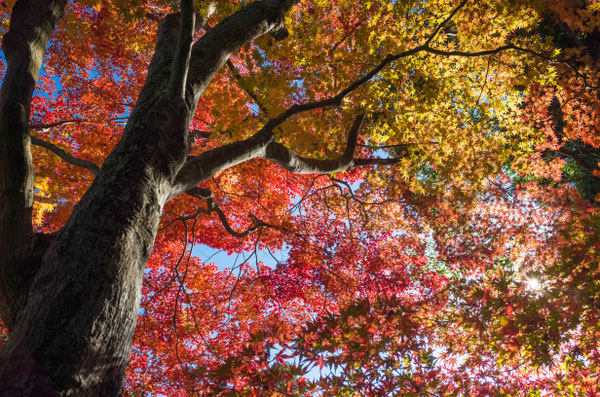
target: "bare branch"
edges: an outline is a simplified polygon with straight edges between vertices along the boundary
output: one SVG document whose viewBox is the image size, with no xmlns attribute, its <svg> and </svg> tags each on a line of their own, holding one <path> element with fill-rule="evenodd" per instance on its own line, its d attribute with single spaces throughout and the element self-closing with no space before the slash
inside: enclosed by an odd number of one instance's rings
<svg viewBox="0 0 600 397">
<path fill-rule="evenodd" d="M 483 56 L 496 54 L 507 50 L 512 49 L 518 50 L 518 48 L 512 44 L 506 44 L 506 45 L 492 49 L 473 52 L 453 51 L 446 51 L 433 48 L 429 47 L 424 47 L 423 51 L 433 54 L 444 56 L 472 57 L 479 57 Z"/>
<path fill-rule="evenodd" d="M 255 102 L 259 109 L 264 115 L 264 116 L 268 117 L 268 113 L 266 108 L 255 93 L 251 89 L 251 88 L 246 85 L 243 78 L 233 64 L 229 58 L 226 63 L 228 68 L 236 80 L 239 87 L 243 89 L 246 94 Z"/>
<path fill-rule="evenodd" d="M 218 205 L 214 201 L 212 191 L 206 188 L 194 188 L 185 192 L 189 195 L 198 199 L 205 200 L 207 201 L 207 209 L 199 208 L 198 211 L 206 214 L 210 214 L 216 212 L 219 219 L 228 233 L 237 238 L 243 238 L 253 231 L 258 229 L 263 226 L 271 226 L 260 220 L 256 217 L 250 214 L 248 216 L 252 219 L 253 223 L 252 225 L 242 232 L 238 232 L 233 229 L 229 223 L 224 213 Z"/>
<path fill-rule="evenodd" d="M 95 177 L 100 169 L 99 167 L 92 162 L 75 157 L 62 149 L 53 144 L 36 137 L 31 137 L 31 143 L 37 146 L 42 147 L 52 152 L 64 161 L 70 164 L 88 169 Z"/>
<path fill-rule="evenodd" d="M 465 0 L 457 6 L 449 15 L 448 17 L 437 26 L 428 38 L 424 44 L 424 46 L 429 46 L 429 45 L 435 38 L 438 34 L 441 29 L 455 16 L 457 12 L 465 6 L 468 1 L 469 0 Z"/>
<path fill-rule="evenodd" d="M 63 120 L 56 122 L 51 123 L 33 124 L 29 124 L 29 128 L 33 130 L 44 130 L 60 126 L 67 125 L 78 124 L 82 122 L 82 120 L 76 119 L 70 119 L 68 120 Z"/>
</svg>

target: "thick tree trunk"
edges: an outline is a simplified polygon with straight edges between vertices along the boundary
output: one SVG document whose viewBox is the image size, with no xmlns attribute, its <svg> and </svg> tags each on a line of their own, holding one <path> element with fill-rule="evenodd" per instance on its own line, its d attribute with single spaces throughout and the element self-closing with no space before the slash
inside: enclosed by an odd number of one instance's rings
<svg viewBox="0 0 600 397">
<path fill-rule="evenodd" d="M 175 180 L 188 155 L 188 127 L 198 99 L 216 72 L 230 56 L 244 44 L 265 33 L 283 36 L 282 16 L 295 2 L 288 0 L 268 0 L 250 5 L 218 24 L 193 46 L 175 45 L 184 38 L 190 39 L 191 32 L 179 31 L 179 16 L 169 15 L 161 22 L 158 41 L 146 81 L 120 142 L 107 158 L 91 186 L 77 205 L 67 224 L 53 236 L 34 235 L 31 226 L 32 186 L 33 176 L 28 128 L 29 105 L 45 49 L 52 31 L 65 6 L 66 0 L 19 0 L 12 13 L 10 30 L 2 42 L 8 66 L 0 97 L 0 314 L 9 329 L 9 340 L 0 355 L 0 394 L 8 396 L 116 396 L 121 393 L 138 311 L 143 270 L 151 251 L 163 206 L 174 194 Z M 204 171 L 196 184 L 206 175 L 222 170 L 222 164 L 212 164 L 213 156 L 207 156 L 205 161 L 194 162 Z M 190 55 L 189 74 L 179 66 L 174 73 L 172 64 L 185 65 Z M 184 26 L 193 29 L 193 19 L 185 19 Z M 191 1 L 181 2 L 191 10 Z M 227 153 L 223 153 L 219 161 L 226 161 Z"/>
<path fill-rule="evenodd" d="M 152 98 L 138 103 L 125 130 L 123 138 L 105 161 L 93 184 L 78 204 L 66 225 L 56 234 L 35 265 L 37 270 L 27 283 L 28 291 L 26 304 L 18 308 L 6 347 L 0 354 L 0 390 L 10 396 L 116 396 L 121 392 L 138 311 L 143 269 L 150 254 L 162 209 L 170 190 L 171 183 L 187 154 L 186 135 L 190 112 L 183 101 L 167 97 L 158 89 Z M 163 27 L 163 36 L 167 42 L 177 30 L 178 20 L 170 17 Z M 21 244 L 25 252 L 32 252 L 23 238 L 14 244 Z M 164 67 L 168 66 L 171 56 L 163 54 L 166 59 Z M 163 85 L 150 80 L 149 86 Z"/>
<path fill-rule="evenodd" d="M 150 254 L 159 219 L 169 186 L 168 181 L 176 171 L 175 167 L 161 168 L 157 173 L 155 145 L 124 139 L 109 157 L 92 186 L 78 204 L 68 223 L 58 234 L 43 258 L 41 266 L 32 283 L 27 305 L 21 310 L 7 345 L 0 356 L 0 389 L 10 391 L 9 395 L 41 395 L 43 389 L 48 395 L 99 396 L 114 396 L 120 394 L 136 321 L 144 266 Z M 150 142 L 161 142 L 159 135 L 165 124 L 182 128 L 187 116 L 176 109 L 165 108 L 165 112 L 154 112 L 155 116 L 142 122 L 135 120 L 130 121 L 131 128 L 142 128 Z M 183 161 L 184 145 L 175 150 L 174 145 L 159 145 L 169 147 L 169 154 L 181 153 L 179 162 Z"/>
</svg>

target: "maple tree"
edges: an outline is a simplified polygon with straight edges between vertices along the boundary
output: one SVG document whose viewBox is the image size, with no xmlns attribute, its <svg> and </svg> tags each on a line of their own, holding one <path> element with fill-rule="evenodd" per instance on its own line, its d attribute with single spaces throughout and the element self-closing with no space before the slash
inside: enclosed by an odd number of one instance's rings
<svg viewBox="0 0 600 397">
<path fill-rule="evenodd" d="M 303 1 L 81 0 L 3 1 L 0 109 L 0 317 L 7 331 L 0 357 L 0 389 L 17 396 L 64 395 L 271 395 L 540 395 L 597 395 L 598 353 L 598 177 L 598 31 L 600 4 L 595 1 L 542 0 L 532 1 Z M 201 245 L 241 258 L 226 269 L 197 254 Z"/>
</svg>

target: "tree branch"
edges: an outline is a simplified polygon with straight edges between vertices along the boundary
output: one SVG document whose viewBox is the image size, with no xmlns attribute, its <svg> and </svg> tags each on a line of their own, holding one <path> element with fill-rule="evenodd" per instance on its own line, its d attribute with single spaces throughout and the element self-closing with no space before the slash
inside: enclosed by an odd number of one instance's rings
<svg viewBox="0 0 600 397">
<path fill-rule="evenodd" d="M 76 119 L 71 119 L 67 120 L 63 120 L 56 122 L 51 123 L 33 124 L 29 124 L 29 128 L 33 130 L 44 130 L 49 129 L 60 126 L 67 125 L 77 124 L 82 123 L 82 120 Z"/>
<path fill-rule="evenodd" d="M 588 83 L 586 75 L 584 75 L 574 66 L 567 60 L 557 60 L 529 49 L 524 48 L 520 47 L 514 46 L 514 49 L 534 56 L 544 60 L 551 64 L 560 64 L 565 65 L 575 73 L 575 75 L 582 79 L 585 86 L 589 88 L 596 89 L 600 88 L 600 86 L 596 85 L 592 85 Z"/>
<path fill-rule="evenodd" d="M 518 48 L 512 44 L 506 44 L 506 45 L 492 49 L 473 52 L 453 51 L 446 51 L 428 47 L 422 48 L 425 52 L 437 55 L 445 56 L 474 57 L 479 57 L 483 56 L 496 54 L 506 50 L 513 49 L 517 50 Z"/>
<path fill-rule="evenodd" d="M 179 32 L 179 36 L 175 53 L 169 81 L 169 91 L 172 96 L 184 99 L 185 90 L 190 58 L 190 54 L 193 42 L 193 37 L 195 30 L 195 24 L 196 16 L 194 10 L 194 0 L 181 0 L 181 7 Z"/>
<path fill-rule="evenodd" d="M 72 119 L 62 120 L 50 123 L 44 123 L 34 124 L 30 123 L 28 126 L 30 130 L 43 131 L 51 129 L 55 127 L 65 126 L 69 125 L 78 124 L 78 125 L 85 124 L 103 124 L 108 121 L 122 123 L 126 121 L 126 115 L 121 117 L 112 117 L 105 119 L 101 121 L 89 121 L 82 119 Z"/>
<path fill-rule="evenodd" d="M 244 238 L 250 233 L 264 226 L 270 226 L 256 217 L 250 214 L 249 216 L 254 224 L 242 232 L 238 232 L 233 229 L 229 223 L 224 213 L 218 205 L 214 202 L 213 193 L 209 189 L 196 187 L 189 190 L 186 193 L 191 196 L 198 199 L 207 201 L 207 209 L 199 208 L 198 211 L 207 214 L 211 214 L 215 211 L 219 219 L 228 233 L 237 238 Z"/>
<path fill-rule="evenodd" d="M 355 23 L 351 31 L 350 31 L 346 34 L 327 51 L 327 52 L 330 56 L 333 52 L 335 52 L 338 47 L 344 43 L 344 41 L 348 39 L 356 30 L 361 24 L 361 22 L 356 22 L 358 23 Z"/>
<path fill-rule="evenodd" d="M 382 61 L 363 76 L 352 83 L 332 97 L 317 101 L 294 105 L 276 117 L 270 120 L 265 127 L 272 130 L 289 118 L 294 115 L 303 112 L 323 108 L 337 106 L 341 106 L 343 99 L 358 88 L 369 81 L 382 70 L 393 62 L 402 58 L 408 57 L 429 49 L 429 45 L 433 39 L 438 33 L 443 26 L 447 24 L 469 0 L 465 0 L 454 9 L 449 16 L 436 27 L 428 39 L 421 45 L 409 50 L 396 54 L 388 54 Z"/>
<path fill-rule="evenodd" d="M 594 173 L 597 168 L 593 166 L 591 166 L 586 162 L 582 156 L 575 152 L 571 152 L 563 147 L 556 151 L 556 152 L 560 157 L 565 158 L 569 158 L 574 161 L 577 165 L 586 171 L 589 175 L 591 177 L 595 179 L 600 179 Z"/>
<path fill-rule="evenodd" d="M 264 158 L 277 163 L 287 170 L 294 173 L 299 174 L 330 173 L 344 171 L 363 166 L 378 165 L 392 165 L 398 163 L 400 159 L 396 158 L 385 159 L 379 158 L 348 158 L 344 155 L 336 159 L 329 159 L 325 160 L 306 158 L 298 156 L 292 151 L 277 142 L 274 142 L 269 144 Z"/>
<path fill-rule="evenodd" d="M 246 94 L 255 102 L 259 109 L 264 115 L 266 117 L 268 117 L 268 112 L 266 108 L 255 93 L 245 84 L 243 78 L 233 64 L 229 58 L 226 63 L 228 68 L 236 80 L 239 87 L 243 89 Z"/>
<path fill-rule="evenodd" d="M 288 171 L 300 174 L 327 173 L 348 170 L 357 167 L 375 165 L 394 165 L 401 159 L 397 158 L 384 159 L 378 158 L 354 158 L 359 130 L 365 115 L 361 114 L 355 120 L 349 131 L 346 146 L 342 155 L 336 159 L 314 159 L 301 157 L 279 143 L 275 142 L 272 133 L 264 128 L 250 138 L 219 147 L 197 156 L 189 157 L 177 176 L 169 197 L 171 199 L 184 192 L 188 191 L 217 173 L 235 165 L 256 158 L 263 158 L 278 163 Z"/>
<path fill-rule="evenodd" d="M 389 55 L 382 61 L 363 76 L 353 82 L 344 89 L 340 91 L 334 96 L 316 101 L 293 105 L 282 113 L 268 121 L 264 128 L 272 131 L 272 130 L 294 115 L 303 112 L 329 107 L 334 107 L 341 106 L 343 99 L 358 88 L 369 81 L 387 66 L 396 60 L 413 55 L 424 50 L 425 46 L 419 46 L 395 55 Z"/>
<path fill-rule="evenodd" d="M 264 158 L 277 163 L 287 170 L 298 174 L 327 173 L 347 170 L 355 166 L 354 152 L 356 148 L 358 135 L 360 127 L 366 115 L 362 114 L 357 116 L 352 126 L 349 131 L 346 146 L 342 155 L 336 159 L 327 160 L 313 159 L 298 156 L 292 151 L 277 142 L 272 142 L 267 145 Z"/>
<path fill-rule="evenodd" d="M 468 0 L 465 0 L 457 6 L 449 15 L 446 19 L 439 24 L 438 25 L 430 35 L 424 44 L 424 46 L 429 46 L 438 34 L 439 32 L 456 14 L 461 9 L 467 4 Z"/>
<path fill-rule="evenodd" d="M 268 131 L 262 129 L 249 138 L 241 141 L 237 141 L 208 151 L 196 156 L 189 156 L 183 166 L 178 173 L 171 190 L 168 200 L 193 188 L 222 170 L 229 168 L 243 162 L 259 157 L 263 157 L 266 150 L 266 145 L 274 140 L 273 134 Z"/>
<path fill-rule="evenodd" d="M 95 177 L 100 169 L 97 165 L 89 161 L 78 158 L 68 153 L 62 149 L 51 143 L 36 137 L 31 137 L 31 142 L 35 145 L 46 149 L 50 151 L 56 155 L 64 161 L 70 164 L 88 169 Z"/>
<path fill-rule="evenodd" d="M 332 97 L 316 101 L 293 105 L 289 108 L 267 122 L 264 128 L 272 130 L 291 117 L 299 113 L 329 107 L 334 107 L 341 106 L 344 98 L 361 86 L 368 82 L 382 70 L 396 60 L 417 54 L 423 52 L 446 56 L 454 56 L 477 57 L 494 54 L 510 49 L 520 49 L 512 44 L 506 45 L 492 49 L 474 52 L 446 51 L 435 49 L 424 44 L 411 49 L 394 55 L 390 54 L 382 61 L 363 76 L 352 83 Z"/>
<path fill-rule="evenodd" d="M 209 30 L 193 45 L 192 49 L 188 79 L 190 88 L 187 94 L 187 99 L 192 108 L 210 81 L 227 60 L 245 44 L 264 34 L 270 34 L 279 40 L 287 36 L 284 24 L 284 15 L 300 0 L 262 0 L 264 1 L 250 3 L 237 12 L 225 19 Z"/>
</svg>

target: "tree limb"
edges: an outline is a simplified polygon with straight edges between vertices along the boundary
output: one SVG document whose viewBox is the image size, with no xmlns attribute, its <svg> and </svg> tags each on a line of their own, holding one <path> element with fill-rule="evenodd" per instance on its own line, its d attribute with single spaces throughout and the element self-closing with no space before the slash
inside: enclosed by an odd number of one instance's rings
<svg viewBox="0 0 600 397">
<path fill-rule="evenodd" d="M 438 34 L 439 32 L 456 14 L 461 9 L 467 4 L 468 0 L 464 0 L 450 13 L 448 17 L 439 24 L 437 26 L 434 30 L 429 36 L 424 45 L 427 46 L 433 41 Z"/>
<path fill-rule="evenodd" d="M 392 165 L 398 163 L 399 158 L 382 159 L 378 158 L 354 158 L 359 130 L 365 115 L 361 114 L 355 120 L 349 131 L 346 146 L 342 155 L 336 159 L 315 159 L 300 157 L 283 145 L 275 141 L 272 133 L 264 128 L 248 139 L 219 147 L 196 156 L 190 156 L 178 174 L 169 197 L 171 199 L 184 192 L 188 191 L 219 172 L 242 162 L 257 158 L 263 158 L 277 163 L 287 170 L 298 174 L 327 173 L 347 170 L 358 167 L 376 165 Z"/>
<path fill-rule="evenodd" d="M 67 120 L 62 120 L 57 122 L 49 123 L 33 124 L 29 124 L 29 128 L 33 130 L 44 130 L 49 129 L 60 126 L 67 125 L 77 124 L 82 123 L 82 120 L 76 119 L 71 119 Z"/>
<path fill-rule="evenodd" d="M 255 158 L 264 158 L 278 163 L 290 170 L 295 169 L 302 173 L 319 172 L 333 172 L 337 170 L 346 169 L 352 161 L 352 155 L 356 147 L 356 142 L 359 128 L 365 115 L 360 115 L 355 121 L 348 135 L 348 143 L 344 153 L 341 157 L 335 160 L 318 160 L 299 157 L 282 145 L 275 142 L 271 131 L 263 128 L 251 137 L 245 140 L 218 147 L 197 156 L 190 156 L 179 172 L 173 185 L 169 199 L 189 190 L 222 170 Z"/>
<path fill-rule="evenodd" d="M 298 156 L 292 151 L 277 142 L 272 142 L 267 145 L 264 158 L 277 163 L 287 170 L 298 174 L 327 173 L 347 170 L 355 166 L 354 152 L 356 148 L 358 135 L 360 127 L 366 115 L 362 114 L 357 116 L 349 132 L 345 149 L 342 155 L 336 159 L 327 160 L 313 159 Z"/>
<path fill-rule="evenodd" d="M 103 124 L 107 121 L 116 122 L 125 122 L 127 117 L 123 116 L 124 117 L 111 117 L 106 119 L 102 121 L 89 121 L 82 119 L 72 119 L 62 120 L 50 123 L 30 123 L 28 126 L 30 130 L 43 131 L 51 129 L 55 127 L 65 126 L 69 125 L 78 124 Z"/>
<path fill-rule="evenodd" d="M 282 113 L 268 121 L 264 128 L 272 131 L 272 130 L 294 115 L 303 112 L 329 107 L 334 107 L 341 106 L 344 98 L 357 89 L 369 81 L 387 66 L 396 60 L 413 55 L 424 50 L 425 46 L 419 46 L 395 55 L 389 55 L 382 61 L 368 72 L 362 77 L 356 80 L 335 95 L 331 97 L 316 101 L 293 105 Z"/>
<path fill-rule="evenodd" d="M 179 36 L 169 79 L 169 91 L 172 96 L 184 99 L 185 90 L 190 58 L 190 54 L 193 42 L 193 37 L 195 29 L 196 16 L 194 10 L 194 0 L 181 0 L 181 7 L 179 32 Z"/>
<path fill-rule="evenodd" d="M 31 137 L 31 143 L 35 145 L 46 149 L 50 151 L 56 155 L 64 161 L 70 164 L 88 169 L 95 177 L 100 169 L 97 165 L 89 161 L 78 158 L 68 153 L 62 149 L 51 143 L 36 137 Z"/>
<path fill-rule="evenodd" d="M 354 163 L 354 159 L 342 156 L 334 160 L 319 160 L 302 158 L 274 141 L 273 130 L 289 118 L 298 113 L 321 108 L 341 105 L 344 98 L 369 81 L 383 69 L 396 60 L 425 51 L 427 45 L 422 45 L 395 55 L 390 54 L 362 77 L 353 82 L 334 96 L 322 100 L 294 105 L 267 122 L 264 127 L 250 138 L 217 148 L 197 156 L 192 156 L 188 158 L 175 179 L 169 199 L 190 189 L 224 169 L 253 158 L 262 157 L 279 163 L 287 169 L 302 173 L 327 172 L 352 168 L 357 164 L 363 165 L 380 164 L 394 164 L 398 159 L 359 159 Z M 190 101 L 196 101 L 205 88 L 207 83 L 217 71 L 241 45 L 263 34 L 284 28 L 282 20 L 285 14 L 298 0 L 265 0 L 261 2 L 251 3 L 211 29 L 193 45 L 189 79 L 193 90 Z M 451 17 L 460 9 L 461 5 L 451 13 Z M 354 150 L 356 143 L 345 148 Z M 448 23 L 448 17 L 441 25 Z M 242 30 L 239 26 L 247 27 Z"/>
<path fill-rule="evenodd" d="M 350 134 L 345 153 L 337 159 L 329 160 L 319 160 L 300 157 L 284 146 L 274 141 L 273 130 L 291 117 L 299 113 L 324 108 L 341 106 L 343 99 L 368 82 L 382 70 L 397 60 L 423 52 L 446 56 L 459 56 L 476 57 L 494 54 L 511 49 L 518 50 L 512 43 L 492 49 L 474 52 L 444 51 L 429 47 L 431 37 L 425 43 L 397 54 L 388 54 L 381 62 L 333 96 L 316 101 L 293 105 L 266 123 L 263 128 L 250 138 L 217 148 L 197 156 L 189 157 L 177 176 L 169 199 L 186 191 L 224 169 L 250 159 L 260 157 L 276 162 L 291 172 L 302 173 L 323 173 L 347 170 L 358 166 L 375 165 L 388 165 L 397 163 L 399 158 L 383 159 L 355 159 L 348 157 L 346 151 L 355 149 L 356 143 L 351 143 L 352 134 Z M 443 21 L 435 28 L 432 34 L 436 35 L 467 2 L 465 0 Z M 259 7 L 261 3 L 252 3 L 231 17 L 248 18 L 239 13 L 257 11 L 249 7 L 253 4 Z M 201 40 L 210 41 L 210 33 L 221 25 L 220 23 L 194 45 L 193 54 L 199 47 Z M 221 29 L 226 29 L 229 23 L 225 20 Z M 295 1 L 287 1 L 292 6 Z M 230 54 L 220 54 L 228 58 Z M 279 3 L 279 0 L 273 0 L 272 3 Z M 190 64 L 190 68 L 199 66 Z"/>
<path fill-rule="evenodd" d="M 189 156 L 183 166 L 178 173 L 175 180 L 172 185 L 171 193 L 168 197 L 169 200 L 189 190 L 223 170 L 252 159 L 264 156 L 267 144 L 274 140 L 273 134 L 268 131 L 262 129 L 249 138 L 241 141 L 237 141 L 208 151 L 196 156 Z"/>
<path fill-rule="evenodd" d="M 373 165 L 392 165 L 398 163 L 400 159 L 396 158 L 385 159 L 379 158 L 359 158 L 355 159 L 351 157 L 342 156 L 336 159 L 327 159 L 325 160 L 306 158 L 298 156 L 292 151 L 277 142 L 273 142 L 267 146 L 266 154 L 264 158 L 277 163 L 287 170 L 294 173 L 299 174 L 330 173 L 335 172 L 346 171 L 357 167 Z"/>
<path fill-rule="evenodd" d="M 300 0 L 262 0 L 264 1 L 250 3 L 237 12 L 225 19 L 209 30 L 193 45 L 191 55 L 188 79 L 190 88 L 186 94 L 190 107 L 194 108 L 199 97 L 213 77 L 228 59 L 245 44 L 264 34 L 271 34 L 275 39 L 282 40 L 288 35 L 284 25 L 284 15 Z"/>
<path fill-rule="evenodd" d="M 446 51 L 433 48 L 427 46 L 423 48 L 423 51 L 433 54 L 444 56 L 474 57 L 478 57 L 495 54 L 511 49 L 517 50 L 519 48 L 512 44 L 508 44 L 492 49 L 473 52 L 451 51 Z"/>
<path fill-rule="evenodd" d="M 207 214 L 211 214 L 215 211 L 219 219 L 228 233 L 237 238 L 243 238 L 253 231 L 258 229 L 263 226 L 270 226 L 256 217 L 250 214 L 249 217 L 253 220 L 253 225 L 241 232 L 238 232 L 233 229 L 229 223 L 224 213 L 218 205 L 214 201 L 212 191 L 206 188 L 200 188 L 196 187 L 189 190 L 185 193 L 195 198 L 207 201 L 207 209 L 199 208 L 198 211 Z"/>
</svg>

